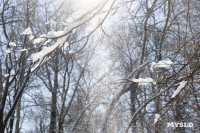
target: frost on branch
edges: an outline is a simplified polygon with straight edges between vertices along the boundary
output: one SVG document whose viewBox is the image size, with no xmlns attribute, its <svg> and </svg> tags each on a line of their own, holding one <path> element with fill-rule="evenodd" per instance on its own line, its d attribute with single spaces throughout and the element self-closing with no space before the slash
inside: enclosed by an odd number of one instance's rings
<svg viewBox="0 0 200 133">
<path fill-rule="evenodd" d="M 32 31 L 30 27 L 29 27 L 22 33 L 20 34 L 22 35 L 32 35 Z"/>
<path fill-rule="evenodd" d="M 56 48 L 60 48 L 63 50 L 69 46 L 69 43 L 65 43 L 70 33 L 74 33 L 72 32 L 78 27 L 86 23 L 91 20 L 94 16 L 94 14 L 96 14 L 99 12 L 106 2 L 102 2 L 101 4 L 97 4 L 95 5 L 97 6 L 86 9 L 88 7 L 81 8 L 79 9 L 71 15 L 70 15 L 66 21 L 68 22 L 62 24 L 67 24 L 64 30 L 62 31 L 51 31 L 46 34 L 48 35 L 43 35 L 36 39 L 34 39 L 34 45 L 41 43 L 43 43 L 43 46 L 48 44 L 49 43 L 54 39 L 57 39 L 57 42 L 54 44 L 48 47 L 43 48 L 42 50 L 36 53 L 34 53 L 31 55 L 31 59 L 33 63 L 31 70 L 31 73 L 43 63 L 48 60 L 47 58 L 49 54 L 55 50 Z M 21 35 L 32 35 L 32 32 L 30 27 L 26 29 Z M 74 50 L 70 50 L 69 53 L 70 54 L 74 54 L 75 52 Z M 31 36 L 31 39 L 35 38 L 33 37 L 35 36 Z M 45 23 L 47 24 L 51 23 L 49 22 Z"/>
<path fill-rule="evenodd" d="M 146 79 L 142 78 L 138 78 L 140 79 L 133 79 L 130 81 L 137 83 L 139 84 L 137 85 L 147 85 L 151 83 L 156 84 L 156 82 L 151 78 L 144 78 Z"/>
<path fill-rule="evenodd" d="M 56 49 L 58 47 L 61 45 L 63 45 L 63 42 L 64 44 L 68 37 L 67 35 L 62 37 L 56 40 L 58 41 L 54 44 L 48 47 L 45 47 L 42 51 L 35 53 L 31 55 L 32 62 L 34 63 L 39 60 L 39 62 L 30 70 L 33 71 L 38 67 L 40 67 L 38 66 L 46 61 L 45 57 L 46 59 L 46 56 Z"/>
<path fill-rule="evenodd" d="M 16 47 L 17 46 L 15 42 L 10 42 L 9 45 L 10 46 Z"/>
<path fill-rule="evenodd" d="M 60 49 L 61 47 L 62 51 L 62 52 L 69 46 L 69 42 L 65 42 L 65 43 L 59 46 Z"/>
<path fill-rule="evenodd" d="M 34 38 L 33 33 L 32 35 L 32 31 L 30 27 L 29 27 L 26 29 L 25 30 L 22 34 L 21 32 L 21 35 L 30 35 L 29 38 L 31 40 L 35 39 Z"/>
<path fill-rule="evenodd" d="M 34 40 L 33 44 L 36 45 L 45 41 L 46 39 L 46 35 L 41 35 L 39 38 L 35 39 Z"/>
<path fill-rule="evenodd" d="M 51 31 L 47 33 L 47 38 L 54 38 L 62 36 L 66 34 L 66 32 L 64 31 Z"/>
<path fill-rule="evenodd" d="M 4 74 L 4 76 L 6 79 L 9 75 L 10 74 Z"/>
<path fill-rule="evenodd" d="M 69 53 L 70 54 L 74 54 L 76 52 L 74 50 L 70 50 Z"/>
<path fill-rule="evenodd" d="M 44 45 L 43 43 L 44 46 L 48 44 L 52 41 L 52 39 L 47 39 L 49 40 L 45 41 Z"/>
<path fill-rule="evenodd" d="M 157 123 L 160 118 L 160 115 L 159 114 L 155 114 L 154 123 L 155 125 Z"/>
<path fill-rule="evenodd" d="M 5 52 L 5 54 L 6 56 L 10 54 L 11 53 L 13 52 L 9 49 L 8 48 Z"/>
<path fill-rule="evenodd" d="M 185 86 L 186 86 L 187 82 L 188 81 L 182 81 L 181 83 L 180 81 L 178 88 L 176 89 L 171 97 L 172 98 L 176 97 Z"/>
<path fill-rule="evenodd" d="M 30 35 L 29 39 L 32 40 L 34 39 L 34 36 L 32 35 Z"/>
<path fill-rule="evenodd" d="M 165 68 L 170 66 L 174 64 L 173 63 L 171 60 L 164 61 L 166 60 L 162 60 L 162 61 L 157 62 L 159 63 L 152 62 L 151 69 L 151 70 L 153 73 L 153 69 L 154 67 Z"/>
<path fill-rule="evenodd" d="M 23 52 L 29 50 L 27 49 L 21 49 L 19 50 L 14 50 L 18 52 Z"/>
</svg>

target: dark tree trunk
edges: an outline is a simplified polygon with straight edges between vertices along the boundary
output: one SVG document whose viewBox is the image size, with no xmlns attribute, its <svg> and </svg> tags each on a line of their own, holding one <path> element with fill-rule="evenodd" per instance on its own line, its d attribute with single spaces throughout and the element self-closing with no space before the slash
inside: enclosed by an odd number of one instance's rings
<svg viewBox="0 0 200 133">
<path fill-rule="evenodd" d="M 13 133 L 13 129 L 14 121 L 14 112 L 10 120 L 9 127 L 10 128 L 9 133 Z"/>
<path fill-rule="evenodd" d="M 20 111 L 21 105 L 21 98 L 20 99 L 17 107 L 17 111 L 16 114 L 17 116 L 16 117 L 17 121 L 16 119 L 15 133 L 20 133 L 20 120 L 21 114 L 20 116 L 21 109 Z"/>
<path fill-rule="evenodd" d="M 131 97 L 130 95 L 131 99 L 131 114 L 133 115 L 134 114 L 136 110 L 135 105 L 136 101 L 135 103 L 136 99 L 136 88 L 133 88 L 132 86 L 131 91 Z M 133 122 L 132 128 L 132 132 L 135 133 L 136 132 L 136 128 L 135 125 L 136 127 L 136 122 Z"/>
<path fill-rule="evenodd" d="M 181 106 L 180 102 L 181 102 L 179 98 L 180 97 L 177 97 L 176 102 L 176 113 L 175 118 L 176 122 L 182 122 L 183 118 L 182 119 L 182 114 L 185 113 L 181 111 Z M 178 132 L 182 133 L 185 133 L 186 132 L 184 127 L 176 127 L 175 129 L 175 133 L 180 133 Z"/>
<path fill-rule="evenodd" d="M 51 111 L 51 115 L 50 128 L 50 133 L 56 133 L 56 115 L 57 117 L 56 111 L 57 105 L 56 107 L 57 99 L 57 94 L 53 92 L 52 95 Z"/>
<path fill-rule="evenodd" d="M 50 128 L 50 133 L 56 133 L 57 130 L 56 126 L 57 128 L 56 124 L 57 114 L 56 112 L 57 108 L 57 104 L 56 106 L 57 102 L 57 98 L 58 82 L 58 70 L 59 72 L 58 67 L 58 57 L 57 55 L 54 61 L 54 87 L 52 91 L 52 98 L 51 109 L 51 113 Z"/>
<path fill-rule="evenodd" d="M 0 113 L 0 118 L 1 116 L 0 121 L 0 133 L 4 133 L 5 129 L 5 126 L 3 122 L 3 115 L 4 114 Z"/>
<path fill-rule="evenodd" d="M 59 126 L 58 124 L 59 128 L 59 133 L 63 133 L 63 121 L 59 121 Z"/>
</svg>

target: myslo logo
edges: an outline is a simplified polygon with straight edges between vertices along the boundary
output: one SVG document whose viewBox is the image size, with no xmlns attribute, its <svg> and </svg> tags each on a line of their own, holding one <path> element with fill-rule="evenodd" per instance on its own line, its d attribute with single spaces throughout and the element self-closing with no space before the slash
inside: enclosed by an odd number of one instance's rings
<svg viewBox="0 0 200 133">
<path fill-rule="evenodd" d="M 188 122 L 168 122 L 167 125 L 167 127 L 191 127 L 189 128 L 193 127 L 193 123 L 192 122 L 186 123 Z"/>
</svg>

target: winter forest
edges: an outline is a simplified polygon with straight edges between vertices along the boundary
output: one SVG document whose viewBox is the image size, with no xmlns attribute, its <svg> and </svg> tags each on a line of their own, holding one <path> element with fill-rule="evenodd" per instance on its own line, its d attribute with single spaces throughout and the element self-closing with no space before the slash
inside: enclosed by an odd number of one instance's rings
<svg viewBox="0 0 200 133">
<path fill-rule="evenodd" d="M 0 0 L 0 133 L 200 133 L 200 0 Z"/>
</svg>

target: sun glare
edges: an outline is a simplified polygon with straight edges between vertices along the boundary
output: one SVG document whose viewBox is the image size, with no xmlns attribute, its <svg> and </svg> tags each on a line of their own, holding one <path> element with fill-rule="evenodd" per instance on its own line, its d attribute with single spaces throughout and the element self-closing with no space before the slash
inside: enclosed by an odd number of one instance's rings
<svg viewBox="0 0 200 133">
<path fill-rule="evenodd" d="M 90 9 L 95 7 L 100 4 L 100 3 L 106 1 L 104 0 L 78 0 L 79 3 L 82 8 Z"/>
</svg>

